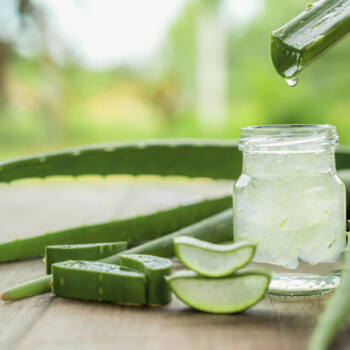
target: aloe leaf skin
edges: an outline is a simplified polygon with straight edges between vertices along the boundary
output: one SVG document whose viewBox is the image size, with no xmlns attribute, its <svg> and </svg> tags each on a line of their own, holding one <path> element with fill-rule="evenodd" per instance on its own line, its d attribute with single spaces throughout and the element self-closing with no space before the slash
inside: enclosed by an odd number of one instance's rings
<svg viewBox="0 0 350 350">
<path fill-rule="evenodd" d="M 126 254 L 120 256 L 120 265 L 139 271 L 145 274 L 147 280 L 146 287 L 147 303 L 148 305 L 157 306 L 165 305 L 171 302 L 172 294 L 167 282 L 164 277 L 170 274 L 172 270 L 172 264 L 169 259 L 143 254 Z"/>
<path fill-rule="evenodd" d="M 233 235 L 233 230 L 232 209 L 227 209 L 227 210 L 186 227 L 162 237 L 156 239 L 127 250 L 121 253 L 113 255 L 99 261 L 112 264 L 118 264 L 120 259 L 120 254 L 146 254 L 164 257 L 170 257 L 174 255 L 174 248 L 173 239 L 177 236 L 187 235 L 195 237 L 215 243 L 225 242 L 231 240 Z M 50 291 L 51 274 L 40 279 L 28 282 L 8 290 L 1 295 L 1 299 L 6 300 L 14 300 L 19 299 L 33 295 L 41 294 Z"/>
<path fill-rule="evenodd" d="M 193 204 L 180 206 L 172 209 L 162 211 L 148 215 L 121 220 L 111 221 L 106 223 L 88 226 L 84 226 L 56 232 L 49 233 L 28 238 L 15 240 L 0 244 L 0 262 L 4 262 L 34 257 L 43 255 L 45 251 L 45 247 L 49 245 L 68 244 L 97 243 L 116 241 L 125 241 L 132 245 L 139 244 L 145 241 L 150 240 L 192 224 L 205 218 L 220 212 L 228 208 L 232 207 L 232 200 L 231 196 L 226 196 L 213 199 L 199 201 Z"/>
<path fill-rule="evenodd" d="M 63 262 L 52 264 L 52 290 L 55 295 L 70 298 L 87 300 L 111 302 L 124 304 L 141 305 L 146 304 L 146 278 L 144 274 L 138 271 L 125 267 L 101 263 L 102 262 L 79 261 L 70 260 Z"/>
<path fill-rule="evenodd" d="M 106 257 L 127 250 L 127 242 L 119 241 L 118 242 L 100 243 L 87 244 L 65 245 L 56 245 L 46 246 L 45 251 L 45 256 L 44 260 L 46 265 L 46 270 L 47 274 L 51 274 L 52 264 L 68 260 L 81 260 L 94 261 L 102 259 Z"/>
<path fill-rule="evenodd" d="M 347 35 L 350 31 L 350 0 L 321 0 L 307 7 L 307 9 L 283 26 L 271 33 L 271 58 L 277 72 L 284 78 L 292 78 L 297 76 L 299 72 L 327 51 Z"/>
<path fill-rule="evenodd" d="M 33 155 L 2 162 L 0 162 L 0 182 L 10 182 L 17 179 L 30 178 L 43 178 L 55 175 L 68 175 L 72 176 L 87 175 L 103 175 L 118 174 L 141 175 L 171 175 L 191 177 L 207 177 L 217 179 L 223 178 L 231 179 L 239 176 L 241 171 L 241 155 L 236 142 L 231 140 L 171 139 L 167 140 L 153 140 L 128 143 L 102 144 L 78 147 L 62 151 Z"/>
</svg>

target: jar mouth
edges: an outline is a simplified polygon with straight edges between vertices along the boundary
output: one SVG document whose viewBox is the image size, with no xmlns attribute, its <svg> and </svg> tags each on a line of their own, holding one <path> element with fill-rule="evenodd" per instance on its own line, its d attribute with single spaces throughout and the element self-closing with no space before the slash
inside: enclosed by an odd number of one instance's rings
<svg viewBox="0 0 350 350">
<path fill-rule="evenodd" d="M 280 152 L 284 151 L 303 152 L 309 152 L 333 150 L 338 146 L 338 136 L 335 126 L 328 124 L 278 124 L 274 125 L 266 125 L 250 126 L 241 128 L 241 135 L 239 144 L 239 148 L 243 151 L 270 152 Z"/>
</svg>

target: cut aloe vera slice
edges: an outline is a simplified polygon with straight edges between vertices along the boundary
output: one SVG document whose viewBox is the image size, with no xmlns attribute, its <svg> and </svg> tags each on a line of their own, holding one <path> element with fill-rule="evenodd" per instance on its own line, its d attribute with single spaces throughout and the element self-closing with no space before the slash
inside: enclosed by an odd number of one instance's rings
<svg viewBox="0 0 350 350">
<path fill-rule="evenodd" d="M 56 263 L 52 265 L 52 290 L 54 294 L 64 297 L 89 300 L 113 302 L 125 304 L 146 304 L 146 278 L 144 274 L 126 267 L 96 262 L 80 261 L 66 261 L 64 262 Z"/>
<path fill-rule="evenodd" d="M 271 39 L 271 57 L 274 65 L 278 73 L 285 78 L 292 78 L 297 77 L 298 73 L 317 58 L 327 51 L 350 32 L 350 0 L 321 0 L 307 7 L 305 11 L 280 28 L 272 32 Z"/>
<path fill-rule="evenodd" d="M 188 268 L 202 275 L 210 277 L 223 277 L 231 274 L 249 263 L 253 258 L 255 251 L 255 245 L 247 242 L 241 241 L 237 243 L 229 244 L 214 244 L 191 237 L 186 236 L 174 237 L 175 253 L 178 259 Z"/>
<path fill-rule="evenodd" d="M 45 248 L 45 258 L 46 268 L 47 274 L 51 274 L 51 265 L 54 263 L 69 260 L 85 260 L 92 261 L 99 260 L 112 255 L 123 251 L 127 249 L 127 242 L 119 241 L 120 242 L 100 243 L 87 244 L 65 245 L 50 245 Z"/>
<path fill-rule="evenodd" d="M 250 269 L 246 268 L 237 272 L 233 275 L 222 278 L 210 278 L 199 275 L 192 271 L 179 271 L 174 273 L 166 278 L 172 290 L 178 298 L 188 305 L 198 310 L 213 313 L 234 313 L 243 311 L 252 306 L 262 299 L 267 291 L 271 276 L 270 271 L 262 269 Z"/>
<path fill-rule="evenodd" d="M 120 256 L 120 265 L 124 266 L 143 272 L 147 279 L 147 286 L 146 290 L 147 298 L 147 303 L 150 305 L 163 305 L 168 304 L 171 300 L 171 291 L 164 277 L 170 274 L 172 269 L 172 265 L 171 260 L 150 255 L 132 254 Z"/>
</svg>

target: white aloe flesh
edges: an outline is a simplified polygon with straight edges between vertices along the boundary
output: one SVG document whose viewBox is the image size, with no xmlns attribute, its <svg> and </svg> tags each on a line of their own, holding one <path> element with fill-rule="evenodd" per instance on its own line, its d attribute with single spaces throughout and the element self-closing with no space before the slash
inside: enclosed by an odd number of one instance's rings
<svg viewBox="0 0 350 350">
<path fill-rule="evenodd" d="M 243 311 L 251 307 L 261 300 L 264 296 L 270 283 L 271 275 L 268 270 L 260 269 L 250 269 L 246 268 L 230 276 L 222 278 L 209 278 L 199 275 L 192 271 L 179 271 L 166 278 L 173 292 L 181 301 L 195 309 L 206 312 L 213 313 L 235 313 Z"/>
<path fill-rule="evenodd" d="M 175 253 L 178 259 L 188 268 L 202 275 L 210 277 L 223 277 L 229 275 L 248 264 L 253 258 L 255 251 L 255 246 L 254 244 L 242 241 L 237 243 L 225 244 L 215 244 L 203 241 L 192 237 L 181 236 L 174 239 Z"/>
</svg>

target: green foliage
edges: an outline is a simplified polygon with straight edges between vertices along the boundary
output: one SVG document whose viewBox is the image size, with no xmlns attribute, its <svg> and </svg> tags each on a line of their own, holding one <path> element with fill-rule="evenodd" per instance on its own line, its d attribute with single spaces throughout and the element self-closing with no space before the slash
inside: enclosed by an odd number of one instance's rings
<svg viewBox="0 0 350 350">
<path fill-rule="evenodd" d="M 226 31 L 227 39 L 227 122 L 220 128 L 206 128 L 201 125 L 196 110 L 196 72 L 197 66 L 196 35 L 200 15 L 210 7 L 220 6 L 220 1 L 209 1 L 191 0 L 167 33 L 160 56 L 148 65 L 141 68 L 119 67 L 104 71 L 90 71 L 73 63 L 61 66 L 46 62 L 42 57 L 26 58 L 12 52 L 6 65 L 7 105 L 0 108 L 0 157 L 5 158 L 15 155 L 91 143 L 154 138 L 199 137 L 239 138 L 239 127 L 248 125 L 280 123 L 329 123 L 337 125 L 341 143 L 350 143 L 350 120 L 347 115 L 350 108 L 348 63 L 350 55 L 350 40 L 345 40 L 338 45 L 304 72 L 298 87 L 290 88 L 276 73 L 269 57 L 270 31 L 285 23 L 303 10 L 306 5 L 304 0 L 277 3 L 272 0 L 265 0 L 263 10 L 250 21 L 243 23 L 233 21 Z"/>
</svg>

